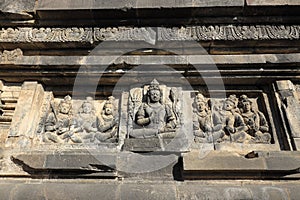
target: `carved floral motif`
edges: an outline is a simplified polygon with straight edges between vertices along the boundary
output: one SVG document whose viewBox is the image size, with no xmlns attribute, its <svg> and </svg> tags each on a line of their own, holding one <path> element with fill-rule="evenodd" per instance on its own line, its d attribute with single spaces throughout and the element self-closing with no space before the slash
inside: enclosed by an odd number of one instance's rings
<svg viewBox="0 0 300 200">
<path fill-rule="evenodd" d="M 198 41 L 217 40 L 262 40 L 285 39 L 295 40 L 299 39 L 300 26 L 296 25 L 258 25 L 254 26 L 228 25 L 210 25 L 206 26 L 191 26 L 178 28 L 176 27 L 170 28 L 160 27 L 156 30 L 147 27 L 133 28 L 129 27 L 97 28 L 84 28 L 80 27 L 64 28 L 52 28 L 48 27 L 44 28 L 33 28 L 29 27 L 13 28 L 2 28 L 0 31 L 0 42 L 87 42 L 92 43 L 96 41 L 134 41 L 138 40 L 145 41 L 154 41 L 156 38 L 160 41 L 194 40 Z"/>
</svg>

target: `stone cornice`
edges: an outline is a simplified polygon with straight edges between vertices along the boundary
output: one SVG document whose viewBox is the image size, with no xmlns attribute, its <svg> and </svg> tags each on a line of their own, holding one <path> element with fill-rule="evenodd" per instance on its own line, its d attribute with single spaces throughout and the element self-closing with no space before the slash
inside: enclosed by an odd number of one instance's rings
<svg viewBox="0 0 300 200">
<path fill-rule="evenodd" d="M 30 27 L 12 28 L 2 28 L 0 31 L 0 42 L 7 43 L 26 43 L 39 42 L 46 43 L 51 42 L 55 43 L 60 42 L 71 42 L 90 43 L 102 41 L 143 41 L 154 40 L 157 38 L 158 41 L 180 41 L 184 40 L 189 41 L 193 40 L 198 41 L 228 41 L 251 40 L 298 40 L 300 36 L 300 25 L 263 25 L 247 26 L 225 25 L 212 25 L 210 26 L 193 26 L 177 28 L 179 27 L 170 28 L 160 27 L 156 29 L 148 27 L 134 28 L 126 27 L 104 28 L 82 28 L 78 27 L 68 28 L 34 28 Z"/>
</svg>

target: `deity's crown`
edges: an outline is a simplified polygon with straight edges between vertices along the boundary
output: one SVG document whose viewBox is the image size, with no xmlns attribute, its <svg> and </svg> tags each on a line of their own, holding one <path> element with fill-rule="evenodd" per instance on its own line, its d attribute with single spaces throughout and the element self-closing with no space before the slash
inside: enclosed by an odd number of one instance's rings
<svg viewBox="0 0 300 200">
<path fill-rule="evenodd" d="M 108 99 L 107 101 L 106 99 L 105 105 L 109 104 L 113 104 L 115 99 L 113 96 L 109 96 Z"/>
<path fill-rule="evenodd" d="M 241 95 L 240 98 L 240 102 L 247 102 L 252 103 L 252 102 L 248 97 L 247 95 Z"/>
<path fill-rule="evenodd" d="M 71 100 L 72 100 L 71 96 L 67 95 L 67 97 L 66 95 L 62 101 L 61 99 L 61 103 L 64 103 L 71 104 Z"/>
<path fill-rule="evenodd" d="M 155 79 L 150 83 L 149 90 L 149 91 L 152 90 L 160 90 L 159 86 L 159 82 Z"/>
<path fill-rule="evenodd" d="M 84 100 L 83 104 L 88 103 L 93 105 L 93 99 L 94 101 L 93 97 L 89 96 L 87 96 L 85 102 Z"/>
<path fill-rule="evenodd" d="M 196 101 L 198 102 L 202 102 L 207 103 L 207 99 L 200 93 L 199 92 L 196 96 Z"/>
<path fill-rule="evenodd" d="M 231 95 L 225 100 L 231 102 L 232 103 L 236 106 L 237 106 L 238 100 L 236 96 L 237 95 Z"/>
</svg>

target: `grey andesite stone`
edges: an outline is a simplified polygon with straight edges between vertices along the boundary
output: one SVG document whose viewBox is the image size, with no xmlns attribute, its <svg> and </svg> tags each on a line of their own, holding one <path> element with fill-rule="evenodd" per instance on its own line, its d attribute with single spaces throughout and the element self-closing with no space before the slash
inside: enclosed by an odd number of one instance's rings
<svg viewBox="0 0 300 200">
<path fill-rule="evenodd" d="M 163 200 L 173 200 L 177 199 L 176 196 L 176 188 L 172 185 L 168 185 L 154 184 L 156 185 L 150 184 L 140 184 L 142 185 L 134 184 L 125 184 L 121 186 L 120 197 L 120 199 L 129 200 L 137 199 L 154 200 L 160 199 Z"/>
<path fill-rule="evenodd" d="M 27 1 L 21 0 L 0 0 L 0 11 L 4 12 L 2 13 L 7 13 L 11 15 L 10 17 L 13 18 L 29 19 L 33 18 L 32 14 L 30 14 L 34 12 L 34 9 L 36 1 L 34 0 L 25 0 Z"/>
<path fill-rule="evenodd" d="M 101 1 L 87 0 L 83 1 L 79 0 L 66 0 L 62 1 L 56 0 L 39 0 L 38 9 L 43 10 L 59 9 L 63 10 L 74 9 L 111 9 L 134 8 L 169 8 L 192 7 L 225 7 L 240 6 L 240 7 L 244 6 L 244 0 L 234 0 L 236 1 L 226 0 L 221 1 L 219 0 L 183 0 L 179 1 L 173 0 L 155 1 L 139 0 L 140 1 L 132 0 L 126 0 L 121 2 L 117 0 L 105 1 Z"/>
</svg>

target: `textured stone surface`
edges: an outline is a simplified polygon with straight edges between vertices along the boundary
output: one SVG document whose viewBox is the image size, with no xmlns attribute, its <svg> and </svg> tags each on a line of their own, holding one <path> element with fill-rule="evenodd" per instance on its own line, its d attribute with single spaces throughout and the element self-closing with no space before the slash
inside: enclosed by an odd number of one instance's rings
<svg viewBox="0 0 300 200">
<path fill-rule="evenodd" d="M 281 97 L 281 102 L 283 111 L 286 115 L 287 120 L 289 124 L 291 132 L 291 136 L 294 138 L 299 138 L 300 136 L 300 102 L 298 98 L 298 96 L 296 92 L 296 88 L 292 82 L 288 80 L 284 80 L 282 81 L 278 81 L 276 82 L 278 91 Z"/>
<path fill-rule="evenodd" d="M 98 1 L 92 0 L 4 0 L 0 1 L 0 73 L 1 99 L 4 111 L 0 118 L 0 199 L 158 199 L 299 199 L 300 175 L 299 97 L 300 53 L 299 1 L 295 0 L 151 0 Z M 162 150 L 160 140 L 132 139 L 128 135 L 128 109 L 118 108 L 121 119 L 118 144 L 104 144 L 99 142 L 93 146 L 75 144 L 70 141 L 58 144 L 44 144 L 42 139 L 49 110 L 56 111 L 49 102 L 72 93 L 75 79 L 87 84 L 79 95 L 95 95 L 94 100 L 101 102 L 114 92 L 121 97 L 121 92 L 126 91 L 119 105 L 126 107 L 130 101 L 130 90 L 150 73 L 144 71 L 138 78 L 132 70 L 138 65 L 149 65 L 163 82 L 177 73 L 181 77 L 170 82 L 179 85 L 178 80 L 187 80 L 192 88 L 182 95 L 187 99 L 193 99 L 198 89 L 209 100 L 213 100 L 213 95 L 222 95 L 224 85 L 227 96 L 245 94 L 257 102 L 258 111 L 262 111 L 270 124 L 271 144 L 250 144 L 222 142 L 192 144 L 182 152 L 177 150 L 187 141 L 182 140 L 166 151 L 147 152 L 157 146 Z M 191 125 L 193 112 L 192 101 L 183 101 L 184 121 Z M 90 70 L 91 77 L 78 78 L 78 68 Z M 219 104 L 208 100 L 207 112 L 213 113 Z M 125 74 L 130 76 L 119 89 L 114 87 Z M 171 67 L 176 73 L 162 71 L 160 65 Z M 91 126 L 81 124 L 81 133 L 86 133 Z M 194 136 L 191 126 L 181 129 Z M 98 44 L 106 46 L 99 51 L 92 51 Z M 100 115 L 103 111 L 98 103 L 95 112 Z M 247 132 L 251 127 L 257 134 L 257 128 L 250 123 Z M 61 133 L 56 126 L 53 132 Z M 122 147 L 124 140 L 129 147 Z M 124 55 L 114 60 L 115 55 Z M 209 129 L 207 135 L 215 132 Z M 26 82 L 20 87 L 25 80 L 38 82 Z M 99 84 L 92 86 L 89 81 Z M 141 124 L 144 129 L 149 124 Z M 231 112 L 244 112 L 231 109 Z M 217 83 L 222 82 L 222 89 Z M 194 142 L 194 137 L 188 142 Z"/>
<path fill-rule="evenodd" d="M 63 151 L 59 153 L 47 152 L 38 152 L 14 154 L 11 158 L 15 164 L 19 165 L 26 172 L 32 176 L 39 177 L 101 177 L 112 178 L 117 177 L 117 173 L 115 169 L 117 162 L 117 158 L 116 154 L 108 153 L 98 153 L 94 154 L 86 150 L 78 151 L 80 150 L 75 150 L 71 151 Z M 2 173 L 10 173 L 8 169 L 8 172 L 2 171 Z"/>
<path fill-rule="evenodd" d="M 158 27 L 157 29 L 148 27 L 115 27 L 111 28 L 87 27 L 80 27 L 76 26 L 71 28 L 53 28 L 49 27 L 37 28 L 26 27 L 1 29 L 0 42 L 80 42 L 90 43 L 102 41 L 144 41 L 153 44 L 153 40 L 162 41 L 224 41 L 222 40 L 228 41 L 257 40 L 262 41 L 286 39 L 295 40 L 299 40 L 299 25 L 286 25 L 282 24 L 276 25 L 258 25 L 254 26 L 244 25 L 212 25 L 200 26 L 174 27 L 170 28 L 162 27 Z"/>
<path fill-rule="evenodd" d="M 17 65 L 43 65 L 47 66 L 68 65 L 108 65 L 112 62 L 117 65 L 125 62 L 132 65 L 151 64 L 161 65 L 162 64 L 178 65 L 191 64 L 197 64 L 206 65 L 210 64 L 223 65 L 229 64 L 234 65 L 259 64 L 271 64 L 300 63 L 300 54 L 295 53 L 293 54 L 263 54 L 241 55 L 180 55 L 176 56 L 164 55 L 136 55 L 128 56 L 124 55 L 117 58 L 117 60 L 115 56 L 109 56 L 105 55 L 101 56 L 94 55 L 86 56 L 23 56 L 18 59 L 11 62 Z M 6 62 L 0 62 L 3 66 Z M 298 72 L 298 70 L 289 70 L 291 71 Z M 177 51 L 175 48 L 174 50 L 176 53 Z M 270 68 L 265 70 L 271 70 Z"/>
<path fill-rule="evenodd" d="M 271 0 L 246 0 L 246 4 L 249 6 L 287 6 L 287 5 L 291 6 L 295 5 L 299 6 L 300 4 L 300 2 L 297 0 L 273 0 L 275 1 Z"/>
<path fill-rule="evenodd" d="M 16 141 L 16 146 L 22 147 L 26 146 L 30 146 L 32 141 L 30 140 L 35 132 L 38 124 L 40 113 L 40 109 L 42 106 L 44 94 L 44 88 L 36 82 L 25 82 L 22 87 L 20 92 L 19 101 L 15 111 L 16 115 L 12 122 L 11 128 L 9 132 L 9 137 L 7 145 L 15 145 L 13 144 L 9 144 L 10 142 L 15 143 Z M 30 123 L 27 122 L 30 121 Z"/>
<path fill-rule="evenodd" d="M 230 176 L 234 177 L 235 176 L 249 176 L 252 172 L 252 176 L 264 177 L 265 176 L 278 176 L 278 177 L 289 174 L 298 174 L 297 170 L 300 165 L 300 154 L 297 152 L 270 152 L 272 153 L 264 152 L 250 152 L 247 154 L 240 154 L 232 152 L 220 151 L 211 151 L 209 152 L 194 152 L 186 153 L 183 157 L 183 169 L 185 173 L 187 178 L 194 177 L 192 178 L 207 177 L 217 177 Z M 262 173 L 270 173 L 268 174 L 260 174 Z M 276 172 L 281 172 L 277 175 Z"/>
<path fill-rule="evenodd" d="M 51 199 L 55 200 L 88 199 L 95 200 L 100 198 L 105 200 L 110 199 L 172 199 L 219 199 L 225 200 L 238 199 L 284 199 L 291 200 L 298 199 L 299 191 L 299 181 L 291 181 L 287 183 L 276 181 L 240 181 L 232 180 L 224 181 L 220 180 L 204 181 L 196 181 L 181 183 L 153 181 L 143 182 L 133 181 L 121 183 L 117 181 L 95 181 L 77 180 L 77 182 L 60 180 L 61 181 L 34 181 L 34 180 L 25 182 L 18 180 L 5 182 L 1 178 L 0 189 L 1 198 L 14 200 L 25 199 Z"/>
<path fill-rule="evenodd" d="M 219 171 L 238 170 L 251 170 L 249 171 L 258 170 L 265 170 L 266 166 L 264 161 L 262 158 L 246 159 L 244 155 L 232 152 L 220 151 L 213 151 L 209 152 L 205 152 L 203 155 L 202 152 L 191 152 L 184 155 L 183 156 L 184 170 L 188 171 L 190 170 L 192 171 L 197 170 L 202 171 L 200 170 L 206 171 L 215 170 Z"/>
<path fill-rule="evenodd" d="M 0 3 L 0 9 L 3 13 L 7 13 L 4 17 L 4 18 L 21 19 L 32 19 L 33 17 L 32 13 L 34 12 L 35 0 L 29 0 L 25 1 L 19 0 L 1 0 Z M 0 15 L 0 18 L 2 18 L 3 16 Z"/>
<path fill-rule="evenodd" d="M 125 184 L 121 187 L 120 194 L 120 199 L 128 200 L 135 199 L 136 199 L 157 200 L 155 199 L 169 200 L 176 199 L 176 188 L 172 185 L 168 185 L 154 184 L 156 185 L 148 184 L 137 185 L 135 184 Z"/>
<path fill-rule="evenodd" d="M 190 7 L 222 7 L 241 6 L 245 5 L 243 0 L 238 0 L 232 1 L 228 0 L 224 1 L 214 0 L 187 0 L 177 1 L 173 0 L 159 1 L 153 1 L 139 0 L 141 1 L 129 0 L 123 1 L 121 4 L 118 0 L 106 1 L 98 1 L 88 0 L 84 1 L 78 0 L 67 0 L 63 1 L 53 0 L 39 0 L 38 10 L 46 10 L 59 9 L 63 10 L 76 9 L 115 9 L 146 8 L 167 8 Z"/>
</svg>

